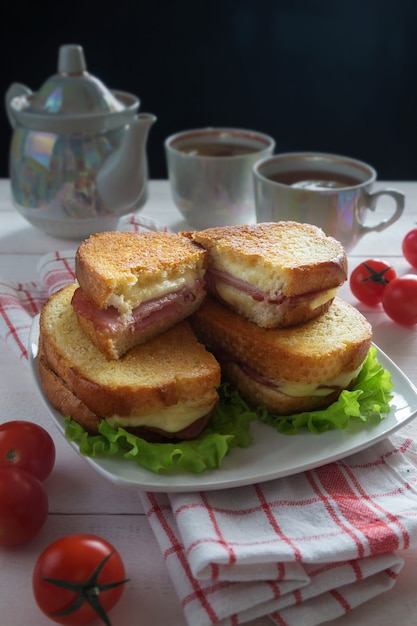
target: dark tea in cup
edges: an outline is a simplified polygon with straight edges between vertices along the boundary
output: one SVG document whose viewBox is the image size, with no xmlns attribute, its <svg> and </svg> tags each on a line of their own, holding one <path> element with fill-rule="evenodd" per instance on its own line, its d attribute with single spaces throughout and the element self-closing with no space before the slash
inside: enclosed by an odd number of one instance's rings
<svg viewBox="0 0 417 626">
<path fill-rule="evenodd" d="M 230 157 L 254 153 L 259 151 L 259 148 L 248 145 L 233 143 L 229 143 L 218 140 L 218 142 L 209 142 L 193 143 L 179 148 L 179 151 L 183 153 L 195 156 L 214 157 Z"/>
<path fill-rule="evenodd" d="M 320 170 L 302 170 L 300 171 L 291 171 L 272 174 L 267 177 L 271 180 L 283 184 L 298 188 L 313 189 L 337 189 L 355 186 L 363 182 L 356 177 L 340 173 L 336 174 Z"/>
<path fill-rule="evenodd" d="M 290 220 L 317 225 L 328 235 L 335 236 L 349 251 L 364 234 L 385 229 L 400 217 L 404 209 L 405 197 L 401 191 L 389 188 L 376 191 L 371 190 L 376 178 L 376 170 L 369 165 L 359 160 L 337 155 L 318 153 L 282 153 L 259 160 L 253 168 L 256 215 L 258 222 Z M 378 201 L 381 196 L 390 196 L 395 202 L 394 210 L 382 219 L 384 214 Z M 366 214 L 370 211 L 375 212 L 378 204 L 378 222 L 374 224 L 365 223 Z"/>
</svg>

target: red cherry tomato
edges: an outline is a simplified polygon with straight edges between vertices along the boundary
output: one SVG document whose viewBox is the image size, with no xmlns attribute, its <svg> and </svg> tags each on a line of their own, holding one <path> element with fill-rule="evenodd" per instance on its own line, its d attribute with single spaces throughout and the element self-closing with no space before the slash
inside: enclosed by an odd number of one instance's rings
<svg viewBox="0 0 417 626">
<path fill-rule="evenodd" d="M 412 325 L 417 323 L 417 275 L 409 274 L 396 278 L 387 285 L 383 295 L 382 305 L 388 316 L 398 323 L 404 325 Z"/>
<path fill-rule="evenodd" d="M 46 479 L 52 471 L 55 461 L 55 445 L 50 435 L 45 429 L 38 425 L 27 421 L 18 420 L 14 420 L 0 424 L 0 468 L 19 468 L 27 471 L 35 476 L 42 481 Z"/>
<path fill-rule="evenodd" d="M 396 276 L 395 270 L 387 263 L 378 259 L 370 259 L 359 264 L 352 272 L 350 278 L 350 287 L 353 294 L 359 301 L 370 306 L 376 306 L 381 303 L 383 294 L 386 287 Z"/>
<path fill-rule="evenodd" d="M 49 545 L 38 558 L 33 572 L 32 583 L 35 599 L 41 611 L 51 619 L 59 624 L 72 625 L 88 624 L 100 617 L 104 624 L 110 624 L 106 613 L 120 600 L 126 580 L 124 564 L 117 550 L 106 540 L 96 536 L 87 534 L 76 534 L 63 537 Z"/>
<path fill-rule="evenodd" d="M 0 468 L 0 546 L 16 546 L 27 542 L 39 532 L 47 518 L 48 510 L 48 499 L 46 491 L 43 485 L 36 477 L 21 469 L 6 469 Z"/>
<path fill-rule="evenodd" d="M 404 256 L 409 263 L 412 267 L 417 268 L 417 229 L 414 229 L 407 233 L 403 240 L 402 245 L 402 251 Z"/>
</svg>

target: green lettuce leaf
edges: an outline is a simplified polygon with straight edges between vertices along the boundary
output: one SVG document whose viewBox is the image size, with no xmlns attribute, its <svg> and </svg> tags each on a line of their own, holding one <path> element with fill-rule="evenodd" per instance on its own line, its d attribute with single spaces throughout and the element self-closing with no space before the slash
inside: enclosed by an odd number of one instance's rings
<svg viewBox="0 0 417 626">
<path fill-rule="evenodd" d="M 325 409 L 305 412 L 284 417 L 270 414 L 262 407 L 258 407 L 258 414 L 261 421 L 273 427 L 279 432 L 285 434 L 297 434 L 303 429 L 309 429 L 312 433 L 320 434 L 332 428 L 345 429 L 350 422 L 355 419 L 364 422 L 369 422 L 371 418 L 383 419 L 390 409 L 390 403 L 393 387 L 390 373 L 380 365 L 377 359 L 377 350 L 372 345 L 354 387 L 350 390 L 343 390 L 338 400 Z"/>
<path fill-rule="evenodd" d="M 193 473 L 200 473 L 208 469 L 218 468 L 228 451 L 235 446 L 246 447 L 251 444 L 250 423 L 257 419 L 257 412 L 246 404 L 235 391 L 231 390 L 227 384 L 223 384 L 219 390 L 220 402 L 209 424 L 200 436 L 196 440 L 171 443 L 150 443 L 122 428 L 113 428 L 104 420 L 100 423 L 98 435 L 91 435 L 69 417 L 65 418 L 65 436 L 71 441 L 78 443 L 81 455 L 91 457 L 120 455 L 135 462 L 142 467 L 155 473 L 171 473 L 178 470 Z"/>
<path fill-rule="evenodd" d="M 268 413 L 264 407 L 251 408 L 241 397 L 225 383 L 219 389 L 220 401 L 211 421 L 201 435 L 196 440 L 171 443 L 150 443 L 128 432 L 122 428 L 113 428 L 104 420 L 100 423 L 98 435 L 91 435 L 69 417 L 65 419 L 65 436 L 70 440 L 78 443 L 81 454 L 90 457 L 119 455 L 154 473 L 165 474 L 180 472 L 201 473 L 208 469 L 218 468 L 229 450 L 236 446 L 244 448 L 250 445 L 252 438 L 250 427 L 252 421 L 257 420 L 269 425 L 282 434 L 296 434 L 307 428 L 312 432 L 319 434 L 332 428 L 343 429 L 353 420 L 360 422 L 368 422 L 371 418 L 382 419 L 390 409 L 389 403 L 392 396 L 392 385 L 390 373 L 378 363 L 376 350 L 372 345 L 353 390 L 343 391 L 336 402 L 326 409 L 282 417 Z"/>
</svg>

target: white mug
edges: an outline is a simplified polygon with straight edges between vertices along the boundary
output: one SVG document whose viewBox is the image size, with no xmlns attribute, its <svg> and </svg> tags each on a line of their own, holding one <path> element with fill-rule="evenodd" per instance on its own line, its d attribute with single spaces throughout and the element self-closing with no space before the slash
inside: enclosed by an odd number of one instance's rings
<svg viewBox="0 0 417 626">
<path fill-rule="evenodd" d="M 259 160 L 254 166 L 253 170 L 256 217 L 258 222 L 289 220 L 314 224 L 322 228 L 326 234 L 336 237 L 348 251 L 356 244 L 360 237 L 370 232 L 383 230 L 400 218 L 404 208 L 406 198 L 400 190 L 388 188 L 372 192 L 372 186 L 377 176 L 375 169 L 362 161 L 343 156 L 320 153 L 304 152 L 302 153 L 282 153 Z M 365 225 L 364 220 L 366 210 L 377 211 L 378 198 L 385 195 L 389 196 L 395 200 L 395 207 L 390 217 L 382 220 L 374 225 Z"/>
<path fill-rule="evenodd" d="M 167 138 L 165 144 L 168 172 L 173 200 L 180 212 L 191 226 L 200 229 L 217 226 L 243 224 L 255 221 L 252 169 L 254 163 L 263 157 L 273 153 L 275 142 L 271 137 L 254 131 L 230 128 L 204 128 L 177 133 Z"/>
</svg>

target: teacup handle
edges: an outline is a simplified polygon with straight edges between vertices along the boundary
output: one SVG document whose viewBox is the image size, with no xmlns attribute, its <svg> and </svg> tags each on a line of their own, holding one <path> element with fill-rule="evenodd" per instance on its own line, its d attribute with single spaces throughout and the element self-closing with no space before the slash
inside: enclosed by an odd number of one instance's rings
<svg viewBox="0 0 417 626">
<path fill-rule="evenodd" d="M 386 188 L 378 191 L 368 193 L 369 205 L 364 208 L 375 211 L 379 198 L 385 195 L 393 198 L 396 204 L 395 210 L 391 217 L 380 222 L 379 224 L 371 226 L 367 226 L 362 223 L 361 218 L 362 211 L 359 209 L 360 213 L 358 216 L 358 221 L 361 226 L 362 234 L 375 231 L 379 232 L 390 226 L 401 217 L 405 206 L 405 194 L 397 189 L 390 188 Z"/>
</svg>

